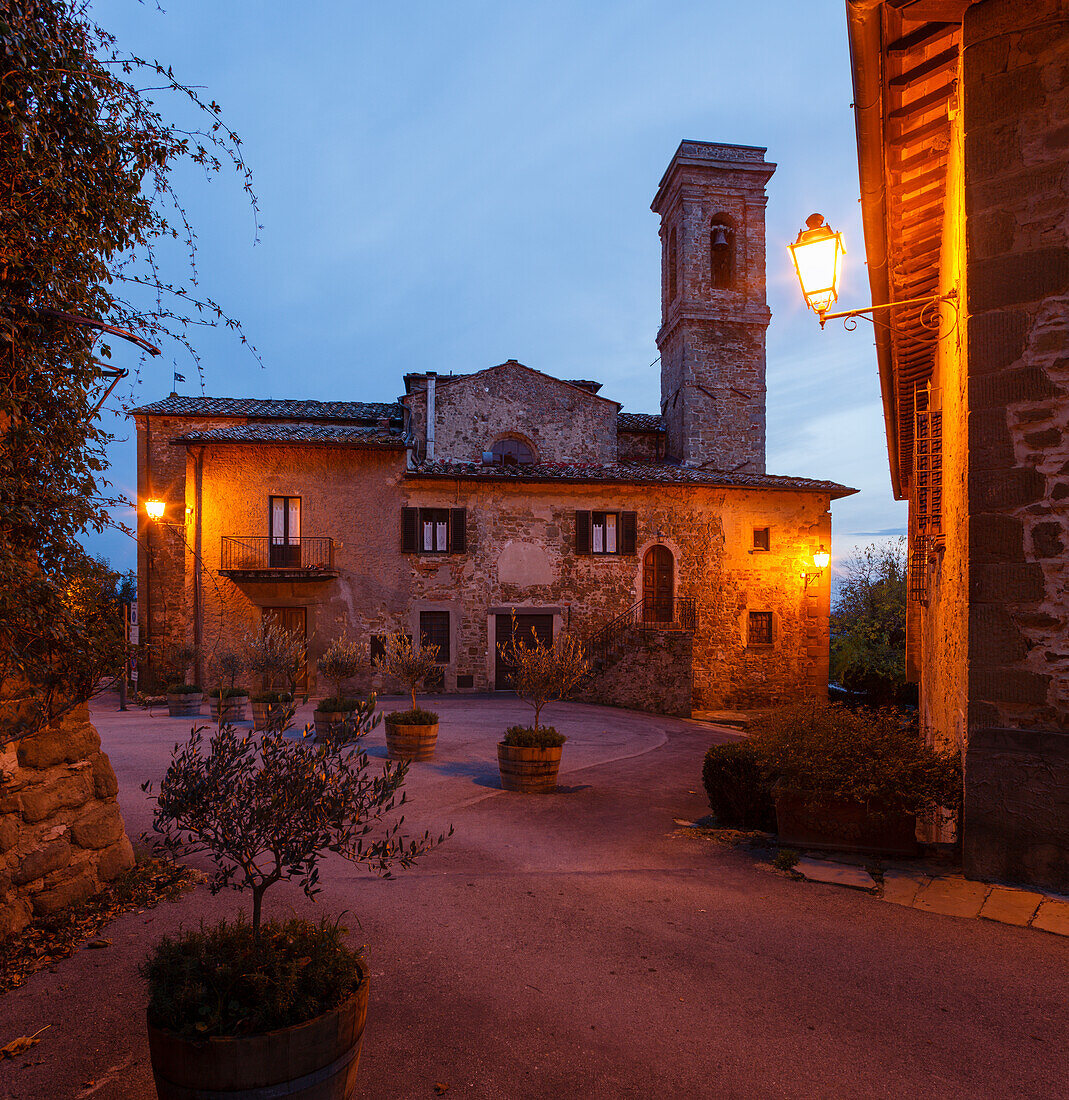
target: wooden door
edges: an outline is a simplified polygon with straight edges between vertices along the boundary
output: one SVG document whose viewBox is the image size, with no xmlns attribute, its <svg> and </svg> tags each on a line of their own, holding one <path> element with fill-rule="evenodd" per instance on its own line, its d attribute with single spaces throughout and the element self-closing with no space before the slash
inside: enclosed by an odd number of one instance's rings
<svg viewBox="0 0 1069 1100">
<path fill-rule="evenodd" d="M 512 616 L 507 614 L 496 616 L 496 641 L 497 645 L 494 684 L 495 690 L 504 690 L 511 689 L 513 685 L 513 667 L 502 657 L 501 646 L 509 641 L 512 633 Z M 545 645 L 551 645 L 553 641 L 553 614 L 525 614 L 517 613 L 515 617 L 515 627 L 517 636 L 522 640 L 530 640 L 533 633 Z"/>
<path fill-rule="evenodd" d="M 301 695 L 308 695 L 307 672 L 307 607 L 265 607 L 262 612 L 264 619 L 272 622 L 291 633 L 295 633 L 302 641 L 302 651 L 295 684 L 295 693 Z"/>
<path fill-rule="evenodd" d="M 648 622 L 671 622 L 673 618 L 674 572 L 674 561 L 671 551 L 665 546 L 659 544 L 651 547 L 647 552 L 643 561 L 643 579 L 644 619 Z"/>
</svg>

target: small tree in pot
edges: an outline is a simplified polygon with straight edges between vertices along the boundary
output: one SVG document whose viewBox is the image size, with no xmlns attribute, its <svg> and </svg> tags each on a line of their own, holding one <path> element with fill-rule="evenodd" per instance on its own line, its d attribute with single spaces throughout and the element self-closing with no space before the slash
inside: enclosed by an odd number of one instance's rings
<svg viewBox="0 0 1069 1100">
<path fill-rule="evenodd" d="M 262 691 L 252 696 L 254 729 L 282 729 L 291 721 L 295 710 L 293 691 L 304 650 L 304 640 L 295 633 L 286 630 L 274 622 L 264 619 L 255 633 L 246 634 L 243 645 L 246 667 L 261 678 Z"/>
<path fill-rule="evenodd" d="M 248 692 L 243 688 L 237 686 L 237 679 L 245 669 L 245 659 L 242 653 L 229 649 L 223 649 L 215 654 L 210 663 L 217 681 L 216 685 L 210 689 L 209 701 L 212 718 L 219 724 L 241 720 L 246 717 L 245 709 L 248 699 Z"/>
<path fill-rule="evenodd" d="M 317 663 L 320 672 L 333 688 L 333 694 L 319 701 L 315 713 L 316 729 L 328 730 L 335 723 L 344 721 L 356 708 L 360 700 L 344 694 L 345 684 L 371 665 L 368 646 L 345 637 L 340 637 L 333 640 Z"/>
<path fill-rule="evenodd" d="M 166 662 L 171 680 L 167 687 L 168 706 L 170 716 L 186 717 L 199 715 L 203 697 L 201 686 L 197 684 L 190 684 L 186 682 L 189 670 L 197 656 L 197 647 L 182 644 L 171 647 L 167 653 Z"/>
<path fill-rule="evenodd" d="M 361 957 L 347 946 L 337 924 L 292 920 L 282 923 L 262 919 L 263 896 L 277 881 L 296 880 L 310 899 L 319 892 L 319 861 L 327 850 L 388 877 L 393 867 L 407 867 L 446 836 L 399 836 L 406 764 L 387 763 L 374 774 L 365 751 L 337 739 L 286 738 L 282 731 L 269 731 L 260 738 L 225 725 L 206 741 L 200 728 L 175 750 L 155 800 L 155 844 L 175 854 L 207 853 L 214 865 L 208 881 L 213 894 L 226 888 L 252 891 L 252 918 L 162 939 L 142 969 L 150 986 L 149 1035 L 154 1073 L 161 1098 L 241 1089 L 287 1096 L 287 1082 L 320 1077 L 323 1096 L 351 1096 L 367 1007 L 368 971 Z M 367 729 L 353 728 L 354 739 Z"/>
<path fill-rule="evenodd" d="M 512 633 L 508 641 L 499 646 L 503 659 L 513 668 L 515 694 L 534 709 L 534 726 L 511 726 L 497 748 L 502 785 L 505 789 L 530 793 L 541 793 L 555 790 L 565 736 L 554 728 L 539 725 L 540 713 L 549 702 L 564 699 L 574 691 L 589 672 L 590 666 L 580 640 L 566 634 L 560 635 L 548 646 L 532 631 L 528 638 L 518 636 L 514 617 Z"/>
<path fill-rule="evenodd" d="M 388 713 L 385 717 L 387 747 L 391 757 L 397 759 L 420 760 L 429 758 L 434 753 L 438 732 L 439 714 L 418 708 L 416 692 L 428 679 L 441 673 L 438 659 L 440 646 L 419 644 L 399 629 L 386 637 L 383 656 L 376 660 L 376 666 L 392 677 L 402 682 L 410 693 L 412 706 L 409 711 Z"/>
</svg>

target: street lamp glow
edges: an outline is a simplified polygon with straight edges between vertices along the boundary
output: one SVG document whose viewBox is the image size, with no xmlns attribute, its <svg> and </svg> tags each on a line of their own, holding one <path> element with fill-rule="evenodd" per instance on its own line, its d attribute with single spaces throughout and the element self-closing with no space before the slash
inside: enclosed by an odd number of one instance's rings
<svg viewBox="0 0 1069 1100">
<path fill-rule="evenodd" d="M 821 543 L 819 550 L 814 553 L 813 558 L 814 564 L 817 569 L 822 571 L 828 567 L 830 563 L 830 554 Z"/>
<path fill-rule="evenodd" d="M 150 519 L 157 521 L 161 520 L 165 512 L 166 504 L 163 500 L 155 499 L 145 500 L 145 510 Z"/>
<path fill-rule="evenodd" d="M 842 256 L 846 254 L 841 233 L 834 231 L 826 224 L 822 215 L 816 213 L 807 218 L 806 228 L 800 231 L 797 240 L 792 244 L 788 245 L 804 297 L 809 307 L 820 316 L 827 312 L 837 300 Z"/>
</svg>

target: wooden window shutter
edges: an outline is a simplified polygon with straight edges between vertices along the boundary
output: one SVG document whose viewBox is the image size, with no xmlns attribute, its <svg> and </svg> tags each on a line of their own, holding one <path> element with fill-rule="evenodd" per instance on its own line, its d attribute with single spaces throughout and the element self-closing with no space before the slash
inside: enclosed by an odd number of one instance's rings
<svg viewBox="0 0 1069 1100">
<path fill-rule="evenodd" d="M 415 508 L 402 508 L 402 552 L 409 553 L 415 553 L 418 549 L 419 510 Z"/>
<path fill-rule="evenodd" d="M 591 513 L 587 511 L 576 511 L 575 515 L 576 525 L 576 532 L 575 553 L 580 554 L 589 554 L 591 550 Z"/>
<path fill-rule="evenodd" d="M 621 512 L 620 517 L 620 530 L 619 553 L 631 555 L 636 553 L 637 533 L 637 512 Z"/>
<path fill-rule="evenodd" d="M 467 548 L 466 543 L 466 509 L 451 509 L 450 520 L 450 552 L 465 552 Z"/>
</svg>

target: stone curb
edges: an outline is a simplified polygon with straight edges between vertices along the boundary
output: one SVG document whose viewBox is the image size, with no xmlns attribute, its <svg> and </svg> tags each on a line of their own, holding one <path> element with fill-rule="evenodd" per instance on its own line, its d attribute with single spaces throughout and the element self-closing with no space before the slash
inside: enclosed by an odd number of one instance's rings
<svg viewBox="0 0 1069 1100">
<path fill-rule="evenodd" d="M 802 879 L 864 890 L 886 902 L 938 914 L 969 919 L 979 919 L 1035 929 L 1069 938 L 1069 899 L 1036 891 L 969 880 L 959 874 L 931 875 L 917 869 L 894 867 L 884 870 L 882 885 L 876 882 L 866 869 L 851 863 L 802 857 L 792 871 Z"/>
</svg>

